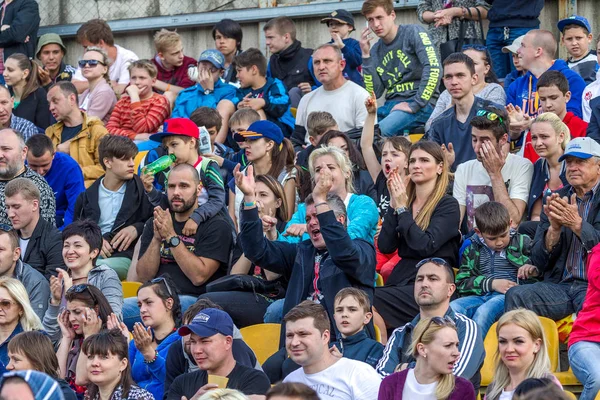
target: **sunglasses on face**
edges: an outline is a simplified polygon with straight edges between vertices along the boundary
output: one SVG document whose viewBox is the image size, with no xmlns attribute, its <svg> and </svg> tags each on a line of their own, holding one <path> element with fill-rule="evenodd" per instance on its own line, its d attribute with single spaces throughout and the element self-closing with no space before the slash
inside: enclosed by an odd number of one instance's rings
<svg viewBox="0 0 600 400">
<path fill-rule="evenodd" d="M 6 311 L 10 310 L 12 307 L 12 306 L 16 304 L 14 301 L 6 299 L 2 299 L 1 301 L 0 299 L 0 309 Z"/>
<path fill-rule="evenodd" d="M 164 277 L 158 277 L 151 280 L 151 283 L 155 284 L 164 283 L 165 286 L 170 297 L 173 298 L 173 294 L 169 285 L 167 281 Z"/>
<path fill-rule="evenodd" d="M 80 60 L 78 63 L 79 67 L 82 68 L 86 67 L 88 65 L 91 67 L 95 67 L 99 64 L 105 66 L 107 65 L 103 62 L 98 60 Z"/>
</svg>

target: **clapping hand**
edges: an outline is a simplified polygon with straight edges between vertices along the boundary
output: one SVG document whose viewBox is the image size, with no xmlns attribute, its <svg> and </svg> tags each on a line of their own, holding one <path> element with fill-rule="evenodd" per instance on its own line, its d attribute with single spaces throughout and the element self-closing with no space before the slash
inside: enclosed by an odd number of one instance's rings
<svg viewBox="0 0 600 400">
<path fill-rule="evenodd" d="M 150 361 L 155 357 L 155 351 L 152 345 L 153 341 L 152 335 L 150 327 L 145 328 L 141 323 L 137 322 L 134 325 L 132 334 L 135 346 L 138 350 L 143 355 L 145 360 Z"/>
<path fill-rule="evenodd" d="M 112 313 L 108 316 L 107 323 L 107 329 L 110 330 L 114 329 L 118 329 L 127 340 L 128 341 L 131 339 L 129 330 L 128 329 L 124 322 L 120 321 L 117 316 L 113 313 Z"/>
<path fill-rule="evenodd" d="M 395 209 L 402 207 L 407 207 L 408 203 L 408 198 L 405 185 L 396 168 L 390 174 L 387 181 L 387 186 L 390 193 L 390 206 Z"/>
</svg>

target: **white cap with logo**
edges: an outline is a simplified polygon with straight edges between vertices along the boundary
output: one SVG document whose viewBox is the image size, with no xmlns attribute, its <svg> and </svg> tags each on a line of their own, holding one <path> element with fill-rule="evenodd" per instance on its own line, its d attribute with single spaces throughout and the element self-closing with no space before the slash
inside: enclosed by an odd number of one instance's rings
<svg viewBox="0 0 600 400">
<path fill-rule="evenodd" d="M 574 139 L 569 142 L 567 146 L 563 155 L 558 159 L 561 161 L 570 156 L 582 159 L 588 159 L 592 157 L 600 157 L 600 144 L 595 140 L 591 138 L 587 137 L 580 137 Z"/>
</svg>

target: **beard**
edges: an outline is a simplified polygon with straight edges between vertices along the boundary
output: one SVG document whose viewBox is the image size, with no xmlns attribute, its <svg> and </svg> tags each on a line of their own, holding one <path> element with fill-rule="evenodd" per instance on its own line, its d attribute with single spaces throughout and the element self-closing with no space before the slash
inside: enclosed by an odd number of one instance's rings
<svg viewBox="0 0 600 400">
<path fill-rule="evenodd" d="M 16 161 L 10 161 L 3 159 L 5 160 L 0 160 L 6 162 L 6 166 L 2 167 L 0 167 L 0 179 L 3 180 L 9 180 L 15 177 L 18 173 L 23 167 L 22 163 L 20 163 Z"/>
<path fill-rule="evenodd" d="M 190 210 L 198 201 L 198 197 L 197 192 L 194 196 L 188 199 L 184 199 L 180 197 L 176 197 L 169 199 L 169 209 L 176 213 L 184 213 Z M 177 200 L 182 202 L 181 204 L 173 205 L 173 200 Z"/>
</svg>

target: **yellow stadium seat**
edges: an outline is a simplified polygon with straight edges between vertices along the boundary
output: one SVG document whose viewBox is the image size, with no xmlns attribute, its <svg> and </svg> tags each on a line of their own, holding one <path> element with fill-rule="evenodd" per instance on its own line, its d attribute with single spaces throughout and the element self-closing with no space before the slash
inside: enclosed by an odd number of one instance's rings
<svg viewBox="0 0 600 400">
<path fill-rule="evenodd" d="M 380 343 L 382 343 L 381 336 L 381 332 L 378 326 L 374 324 L 373 327 L 374 325 L 375 336 L 375 340 Z"/>
<path fill-rule="evenodd" d="M 573 373 L 571 368 L 570 367 L 567 371 L 561 372 L 554 372 L 555 377 L 556 377 L 563 386 L 580 386 L 582 385 Z"/>
<path fill-rule="evenodd" d="M 600 392 L 596 395 L 595 400 L 600 400 Z"/>
<path fill-rule="evenodd" d="M 384 283 L 383 278 L 378 272 L 376 275 L 376 281 L 375 285 L 376 287 L 380 287 L 384 286 Z"/>
<path fill-rule="evenodd" d="M 138 153 L 134 159 L 134 171 L 136 171 L 136 173 L 140 173 L 139 168 L 142 162 L 146 156 L 148 152 L 147 150 L 143 151 L 138 152 Z"/>
<path fill-rule="evenodd" d="M 421 134 L 415 133 L 417 134 L 410 134 L 409 133 L 408 138 L 411 142 L 411 143 L 415 143 L 419 141 L 424 135 L 425 134 Z"/>
<path fill-rule="evenodd" d="M 494 375 L 495 362 L 495 357 L 498 347 L 498 340 L 496 332 L 497 322 L 492 325 L 484 341 L 484 345 L 486 356 L 481 371 L 481 386 L 486 387 L 491 383 Z M 556 371 L 558 366 L 559 354 L 559 347 L 558 332 L 556 324 L 553 320 L 543 317 L 539 317 L 541 323 L 544 328 L 546 339 L 546 344 L 551 364 L 551 371 Z"/>
<path fill-rule="evenodd" d="M 139 288 L 142 284 L 140 282 L 122 281 L 121 284 L 122 284 L 123 296 L 125 298 L 137 297 L 137 292 Z"/>
<path fill-rule="evenodd" d="M 570 399 L 573 400 L 577 400 L 577 399 L 576 395 L 571 392 L 567 391 L 564 391 L 565 395 Z"/>
<path fill-rule="evenodd" d="M 254 352 L 258 361 L 261 365 L 272 355 L 279 350 L 281 326 L 280 324 L 267 323 L 263 324 L 259 324 L 246 327 L 239 329 L 244 341 Z"/>
<path fill-rule="evenodd" d="M 291 107 L 290 110 L 291 113 L 294 118 L 296 118 L 297 110 L 297 108 L 293 107 Z"/>
</svg>

